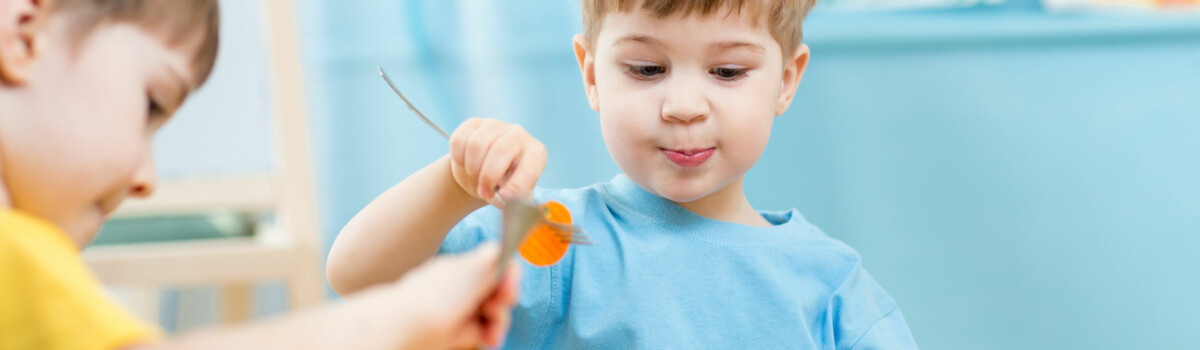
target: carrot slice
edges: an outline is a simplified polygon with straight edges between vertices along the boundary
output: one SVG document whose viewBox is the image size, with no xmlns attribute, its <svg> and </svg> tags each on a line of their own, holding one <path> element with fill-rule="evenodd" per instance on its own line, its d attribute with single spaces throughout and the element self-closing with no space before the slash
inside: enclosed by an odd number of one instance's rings
<svg viewBox="0 0 1200 350">
<path fill-rule="evenodd" d="M 532 231 L 518 249 L 522 257 L 534 265 L 542 267 L 552 265 L 560 260 L 568 249 L 569 243 L 563 236 L 571 234 L 567 232 L 561 232 L 541 222 Z M 549 201 L 541 206 L 547 221 L 564 224 L 571 224 L 571 217 L 567 208 L 560 203 L 553 201 Z"/>
</svg>

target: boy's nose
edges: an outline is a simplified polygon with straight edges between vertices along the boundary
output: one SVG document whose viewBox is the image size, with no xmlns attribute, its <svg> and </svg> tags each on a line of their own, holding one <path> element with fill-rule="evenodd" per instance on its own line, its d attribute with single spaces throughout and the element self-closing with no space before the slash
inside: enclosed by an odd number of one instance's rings
<svg viewBox="0 0 1200 350">
<path fill-rule="evenodd" d="M 680 81 L 667 88 L 671 91 L 663 102 L 661 117 L 668 122 L 688 123 L 705 119 L 710 113 L 709 106 L 702 93 L 696 87 L 699 82 L 694 82 Z"/>
<path fill-rule="evenodd" d="M 145 159 L 134 174 L 130 189 L 130 195 L 135 197 L 144 198 L 149 196 L 155 191 L 156 175 L 155 165 L 152 155 L 148 154 Z"/>
</svg>

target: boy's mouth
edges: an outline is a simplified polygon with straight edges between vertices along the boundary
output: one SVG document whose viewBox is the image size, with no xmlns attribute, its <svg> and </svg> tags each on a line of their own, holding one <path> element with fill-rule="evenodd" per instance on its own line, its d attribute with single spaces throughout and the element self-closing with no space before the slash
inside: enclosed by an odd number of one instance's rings
<svg viewBox="0 0 1200 350">
<path fill-rule="evenodd" d="M 667 158 L 680 167 L 691 168 L 697 167 L 703 164 L 714 152 L 716 148 L 708 148 L 704 149 L 660 149 Z"/>
</svg>

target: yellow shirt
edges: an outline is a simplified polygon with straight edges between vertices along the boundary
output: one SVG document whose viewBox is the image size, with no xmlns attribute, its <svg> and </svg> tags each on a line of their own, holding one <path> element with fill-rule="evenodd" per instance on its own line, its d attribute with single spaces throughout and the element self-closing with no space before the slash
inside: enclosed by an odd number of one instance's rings
<svg viewBox="0 0 1200 350">
<path fill-rule="evenodd" d="M 23 213 L 0 209 L 0 350 L 51 349 L 119 349 L 123 347 L 151 342 L 158 337 L 158 330 L 139 321 L 115 304 L 103 294 L 98 283 L 81 258 L 78 249 L 61 230 L 48 223 Z"/>
</svg>

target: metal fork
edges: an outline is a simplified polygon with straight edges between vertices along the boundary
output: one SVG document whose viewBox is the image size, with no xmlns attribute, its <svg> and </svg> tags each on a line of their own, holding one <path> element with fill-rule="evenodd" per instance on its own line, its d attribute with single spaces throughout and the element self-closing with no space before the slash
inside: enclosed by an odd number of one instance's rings
<svg viewBox="0 0 1200 350">
<path fill-rule="evenodd" d="M 517 199 L 506 202 L 497 198 L 504 207 L 502 211 L 503 228 L 501 241 L 502 247 L 501 266 L 506 266 L 509 259 L 531 231 L 538 223 L 547 225 L 554 229 L 559 238 L 565 243 L 588 245 L 592 244 L 584 229 L 580 226 L 547 221 L 540 207 L 531 201 L 523 199 Z M 449 135 L 419 111 L 397 88 L 382 67 L 377 67 L 381 76 L 412 112 L 427 125 L 436 131 L 449 142 Z M 497 194 L 499 185 L 493 192 Z"/>
</svg>

